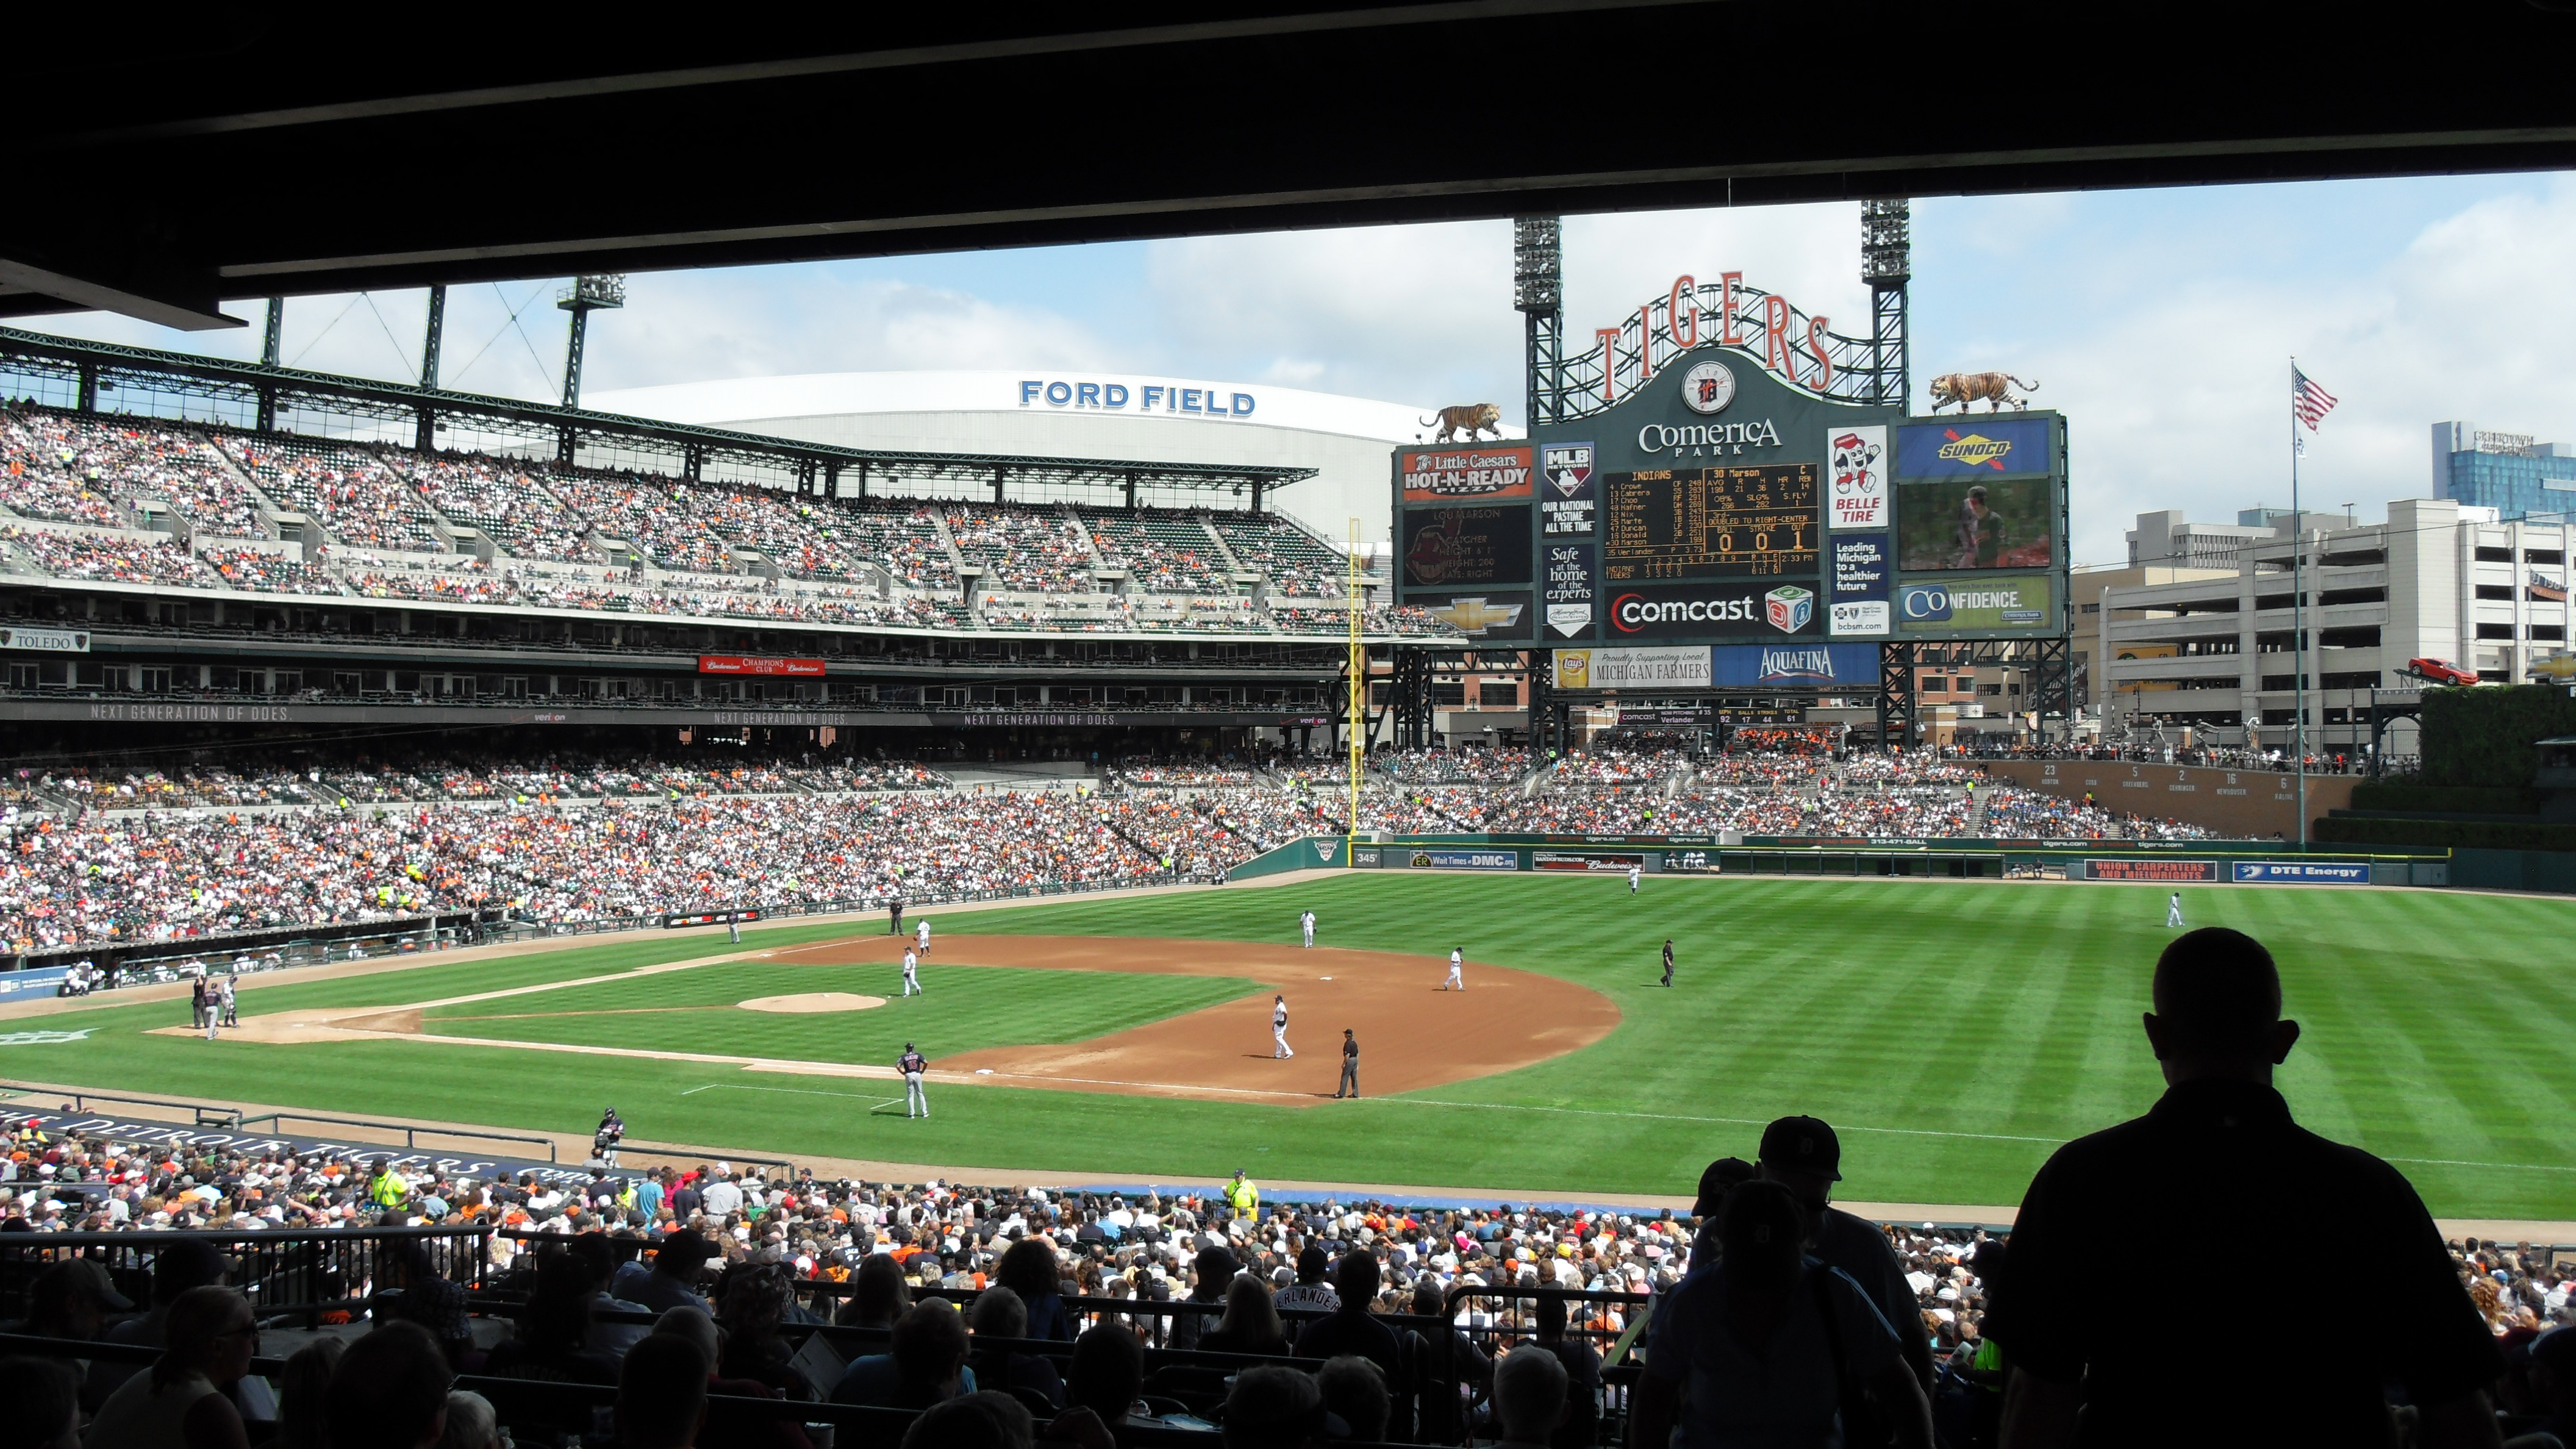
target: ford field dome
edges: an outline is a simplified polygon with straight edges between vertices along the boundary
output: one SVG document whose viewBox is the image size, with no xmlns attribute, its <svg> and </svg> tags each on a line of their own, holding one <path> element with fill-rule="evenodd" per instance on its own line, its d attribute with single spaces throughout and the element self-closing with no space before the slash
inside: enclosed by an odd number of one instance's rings
<svg viewBox="0 0 2576 1449">
<path fill-rule="evenodd" d="M 1318 476 L 1264 500 L 1336 542 L 1347 537 L 1348 519 L 1358 518 L 1366 544 L 1389 539 L 1389 448 L 1428 436 L 1433 408 L 1266 385 L 1163 376 L 1035 371 L 848 372 L 721 380 L 592 393 L 588 405 L 605 412 L 867 449 L 1315 468 Z"/>
</svg>

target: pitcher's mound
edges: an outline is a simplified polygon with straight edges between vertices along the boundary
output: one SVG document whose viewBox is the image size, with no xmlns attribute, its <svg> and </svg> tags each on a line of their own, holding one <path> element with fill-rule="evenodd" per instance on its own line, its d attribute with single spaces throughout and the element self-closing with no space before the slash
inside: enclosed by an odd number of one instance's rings
<svg viewBox="0 0 2576 1449">
<path fill-rule="evenodd" d="M 826 992 L 771 996 L 737 1002 L 740 1009 L 779 1014 L 815 1014 L 867 1010 L 885 1005 L 887 999 L 879 996 L 837 992 Z"/>
</svg>

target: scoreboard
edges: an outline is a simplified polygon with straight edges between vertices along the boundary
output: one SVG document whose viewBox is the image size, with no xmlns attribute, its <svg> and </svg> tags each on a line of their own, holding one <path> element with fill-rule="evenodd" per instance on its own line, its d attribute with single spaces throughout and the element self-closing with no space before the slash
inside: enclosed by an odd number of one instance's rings
<svg viewBox="0 0 2576 1449">
<path fill-rule="evenodd" d="M 1865 404 L 1829 394 L 1802 369 L 1780 370 L 1753 344 L 1715 342 L 1678 354 L 1617 395 L 1565 393 L 1557 419 L 1540 423 L 1529 437 L 1468 448 L 1415 445 L 1394 451 L 1395 601 L 1443 620 L 1480 648 L 1769 645 L 1805 659 L 1816 642 L 2063 638 L 2068 611 L 2065 419 L 2051 412 L 1908 418 L 1897 399 Z"/>
<path fill-rule="evenodd" d="M 1815 576 L 1818 572 L 1820 519 L 1817 464 L 1787 464 L 1647 470 L 1607 474 L 1603 479 L 1602 577 L 1610 583 L 1729 577 Z"/>
</svg>

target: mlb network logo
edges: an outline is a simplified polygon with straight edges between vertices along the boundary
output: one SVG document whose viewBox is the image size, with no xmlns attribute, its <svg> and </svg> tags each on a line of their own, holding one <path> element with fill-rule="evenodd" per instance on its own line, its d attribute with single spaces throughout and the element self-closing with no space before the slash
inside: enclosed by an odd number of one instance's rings
<svg viewBox="0 0 2576 1449">
<path fill-rule="evenodd" d="M 1773 627 L 1783 632 L 1794 633 L 1804 628 L 1813 617 L 1815 597 L 1812 591 L 1793 586 L 1785 586 L 1771 591 L 1765 596 L 1766 618 Z"/>
</svg>

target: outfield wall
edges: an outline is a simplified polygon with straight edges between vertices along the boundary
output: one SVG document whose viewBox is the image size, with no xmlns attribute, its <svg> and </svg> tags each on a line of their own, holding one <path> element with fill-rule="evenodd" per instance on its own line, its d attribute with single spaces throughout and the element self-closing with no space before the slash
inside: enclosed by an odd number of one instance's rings
<svg viewBox="0 0 2576 1449">
<path fill-rule="evenodd" d="M 2117 761 L 2008 759 L 1973 761 L 1997 780 L 2079 802 L 2089 794 L 2100 808 L 2117 813 L 2177 820 L 2243 838 L 2300 837 L 2297 777 L 2292 773 Z M 2311 820 L 2350 806 L 2353 789 L 2368 779 L 2358 775 L 2309 775 L 2306 799 Z"/>
<path fill-rule="evenodd" d="M 2443 853 L 2298 853 L 2271 842 L 1808 838 L 1804 837 L 1562 836 L 1481 835 L 1383 837 L 1351 847 L 1351 868 L 1460 873 L 1644 874 L 2055 879 L 2154 884 L 2451 885 L 2449 857 Z M 1309 856 L 1271 869 L 1308 868 L 1317 862 Z M 1298 848 L 1288 846 L 1261 859 L 1266 862 Z"/>
</svg>

